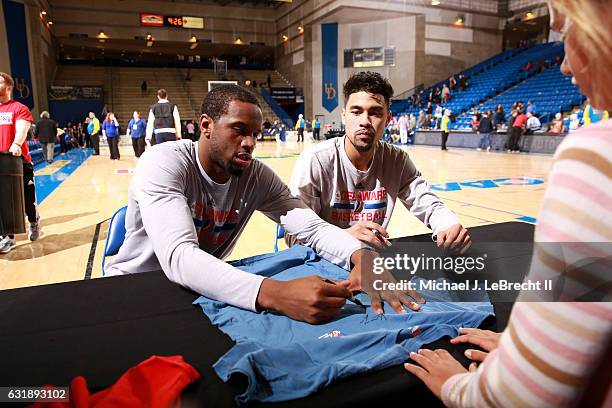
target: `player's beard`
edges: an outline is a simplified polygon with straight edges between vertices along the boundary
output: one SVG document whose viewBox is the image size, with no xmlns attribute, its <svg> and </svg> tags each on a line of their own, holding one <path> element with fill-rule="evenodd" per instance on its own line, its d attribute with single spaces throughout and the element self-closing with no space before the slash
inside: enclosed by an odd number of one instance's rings
<svg viewBox="0 0 612 408">
<path fill-rule="evenodd" d="M 234 165 L 232 162 L 233 155 L 230 159 L 225 159 L 222 150 L 218 144 L 215 138 L 211 138 L 211 157 L 213 162 L 223 169 L 230 175 L 239 177 L 243 174 L 244 168 L 239 167 Z"/>
<path fill-rule="evenodd" d="M 369 152 L 373 148 L 377 138 L 373 137 L 372 142 L 365 142 L 359 139 L 356 133 L 351 136 L 347 135 L 347 138 L 357 151 L 361 153 Z"/>
</svg>

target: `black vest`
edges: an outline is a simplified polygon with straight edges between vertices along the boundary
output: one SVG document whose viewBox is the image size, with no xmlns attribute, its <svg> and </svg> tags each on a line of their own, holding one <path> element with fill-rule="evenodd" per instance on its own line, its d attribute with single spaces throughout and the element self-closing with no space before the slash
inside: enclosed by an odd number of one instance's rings
<svg viewBox="0 0 612 408">
<path fill-rule="evenodd" d="M 158 103 L 154 104 L 151 108 L 155 118 L 154 123 L 154 129 L 170 128 L 174 129 L 175 127 L 173 113 L 175 105 L 170 102 L 165 103 Z"/>
</svg>

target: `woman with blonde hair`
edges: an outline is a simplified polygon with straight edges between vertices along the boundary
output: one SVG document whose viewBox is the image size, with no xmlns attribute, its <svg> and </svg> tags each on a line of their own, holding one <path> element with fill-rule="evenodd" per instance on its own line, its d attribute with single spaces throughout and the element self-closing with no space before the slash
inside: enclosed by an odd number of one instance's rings
<svg viewBox="0 0 612 408">
<path fill-rule="evenodd" d="M 522 292 L 512 311 L 507 329 L 501 334 L 475 329 L 462 329 L 459 337 L 452 339 L 452 343 L 474 343 L 486 351 L 468 350 L 464 353 L 469 359 L 482 362 L 477 368 L 474 362 L 468 371 L 445 350 L 422 350 L 409 356 L 414 364 L 405 364 L 406 370 L 421 379 L 430 390 L 448 406 L 467 407 L 485 406 L 526 407 L 612 406 L 612 390 L 610 378 L 612 323 L 612 303 L 610 299 L 610 273 L 612 265 L 612 121 L 608 120 L 578 130 L 567 136 L 556 152 L 535 234 L 535 247 L 528 278 L 532 280 L 551 279 L 555 290 L 541 293 Z M 571 75 L 595 109 L 612 109 L 612 83 L 609 70 L 612 65 L 612 0 L 550 0 L 551 28 L 562 33 L 565 44 L 565 59 L 560 69 L 567 75 Z"/>
</svg>

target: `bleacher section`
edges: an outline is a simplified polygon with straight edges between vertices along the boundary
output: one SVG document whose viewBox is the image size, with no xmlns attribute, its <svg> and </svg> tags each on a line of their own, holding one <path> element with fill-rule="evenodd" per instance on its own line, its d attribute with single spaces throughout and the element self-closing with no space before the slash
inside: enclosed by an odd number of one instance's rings
<svg viewBox="0 0 612 408">
<path fill-rule="evenodd" d="M 526 102 L 531 99 L 536 105 L 543 124 L 547 122 L 556 112 L 569 110 L 571 106 L 580 104 L 584 99 L 570 81 L 561 74 L 558 66 L 554 66 L 538 74 L 534 73 L 539 60 L 546 66 L 551 65 L 556 55 L 563 56 L 563 47 L 561 43 L 547 43 L 533 46 L 527 49 L 507 50 L 462 72 L 468 79 L 469 86 L 464 92 L 455 90 L 450 101 L 443 107 L 450 109 L 459 116 L 457 122 L 452 125 L 456 129 L 467 128 L 471 119 L 467 112 L 473 106 L 477 106 L 484 101 L 484 108 L 494 110 L 494 106 L 501 103 L 508 114 L 512 104 L 519 100 Z M 391 108 L 394 114 L 411 113 L 417 115 L 420 110 L 425 108 L 427 104 L 426 98 L 432 88 L 439 87 L 449 79 L 445 80 L 424 91 L 421 106 L 411 106 L 407 100 L 393 101 Z M 534 66 L 526 73 L 523 68 L 529 60 Z"/>
<path fill-rule="evenodd" d="M 509 59 L 488 70 L 468 78 L 469 86 L 464 92 L 457 91 L 452 94 L 452 100 L 443 107 L 450 109 L 455 113 L 459 113 L 482 101 L 497 94 L 526 79 L 531 72 L 524 72 L 523 67 L 531 60 L 535 68 L 536 61 L 540 60 L 544 61 L 553 59 L 555 55 L 557 55 L 563 52 L 562 46 L 557 44 L 540 44 Z"/>
<path fill-rule="evenodd" d="M 156 90 L 163 87 L 168 93 L 168 100 L 177 105 L 181 120 L 198 118 L 195 107 L 191 102 L 189 93 L 186 91 L 184 77 L 174 68 L 148 68 L 120 67 L 111 69 L 112 81 L 112 99 L 108 101 L 109 106 L 120 120 L 127 123 L 135 110 L 140 111 L 143 118 L 147 118 L 150 106 L 157 101 Z M 143 97 L 140 86 L 143 80 L 147 80 L 148 92 Z"/>
<path fill-rule="evenodd" d="M 569 112 L 573 106 L 580 105 L 585 99 L 576 86 L 571 84 L 571 78 L 566 76 L 561 73 L 559 66 L 553 66 L 547 70 L 526 80 L 506 91 L 486 101 L 480 110 L 494 110 L 500 103 L 506 113 L 510 113 L 512 105 L 517 101 L 523 101 L 526 105 L 529 100 L 536 105 L 536 114 L 540 119 L 542 123 L 548 123 L 557 112 Z M 471 128 L 471 117 L 468 111 L 457 118 L 454 129 Z"/>
<path fill-rule="evenodd" d="M 143 118 L 146 119 L 151 105 L 156 102 L 156 90 L 162 87 L 168 91 L 169 100 L 177 105 L 182 120 L 198 119 L 200 115 L 201 103 L 208 91 L 208 80 L 219 80 L 214 70 L 200 69 L 192 69 L 189 74 L 191 81 L 184 80 L 188 72 L 184 69 L 170 68 L 123 67 L 103 67 L 84 65 L 59 65 L 53 85 L 92 85 L 104 87 L 105 102 L 118 119 L 120 124 L 124 129 L 135 110 L 140 111 Z M 255 79 L 259 84 L 265 82 L 270 74 L 273 86 L 288 86 L 285 80 L 275 71 L 246 71 L 230 70 L 227 76 L 227 80 L 235 80 L 240 84 L 244 84 L 244 77 Z M 264 117 L 272 121 L 279 119 L 260 95 L 258 89 L 252 89 L 257 96 L 263 109 Z M 140 89 L 143 79 L 147 81 L 148 91 L 144 95 Z"/>
</svg>

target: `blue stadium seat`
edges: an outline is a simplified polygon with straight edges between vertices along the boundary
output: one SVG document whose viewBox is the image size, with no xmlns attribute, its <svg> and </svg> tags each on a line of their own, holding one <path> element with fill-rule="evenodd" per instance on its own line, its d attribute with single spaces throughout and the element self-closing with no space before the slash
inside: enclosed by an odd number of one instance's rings
<svg viewBox="0 0 612 408">
<path fill-rule="evenodd" d="M 451 101 L 443 106 L 458 114 L 464 112 L 453 125 L 454 128 L 470 127 L 461 119 L 467 119 L 467 124 L 472 119 L 468 109 L 483 102 L 485 109 L 494 109 L 497 104 L 502 104 L 507 113 L 514 102 L 520 100 L 526 102 L 530 100 L 536 104 L 538 115 L 546 119 L 552 117 L 561 110 L 569 110 L 572 106 L 581 104 L 585 99 L 571 83 L 571 79 L 560 73 L 558 65 L 536 74 L 534 68 L 527 72 L 522 69 L 529 59 L 535 64 L 539 61 L 551 62 L 556 55 L 563 56 L 563 47 L 561 43 L 545 43 L 526 48 L 505 51 L 461 72 L 467 77 L 469 85 L 466 90 L 453 92 Z M 420 110 L 425 108 L 427 103 L 424 99 L 422 106 L 410 106 L 406 100 L 394 100 L 391 109 L 394 113 L 413 113 L 417 115 Z M 441 87 L 445 80 L 423 91 L 425 97 L 432 88 Z"/>
<path fill-rule="evenodd" d="M 126 232 L 125 221 L 127 206 L 125 206 L 116 211 L 115 213 L 111 218 L 109 224 L 109 229 L 107 235 L 106 243 L 103 255 L 102 264 L 102 275 L 104 275 L 105 259 L 108 256 L 113 256 L 117 254 L 124 241 Z"/>
</svg>

